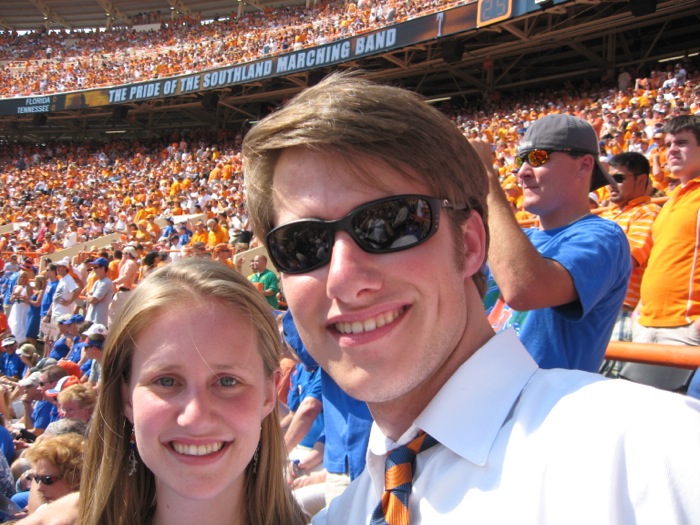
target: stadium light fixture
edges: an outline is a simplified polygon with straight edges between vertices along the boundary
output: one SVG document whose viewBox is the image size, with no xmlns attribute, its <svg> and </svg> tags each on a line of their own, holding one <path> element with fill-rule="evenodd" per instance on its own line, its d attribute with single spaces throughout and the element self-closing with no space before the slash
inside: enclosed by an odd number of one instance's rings
<svg viewBox="0 0 700 525">
<path fill-rule="evenodd" d="M 427 99 L 426 102 L 430 104 L 449 101 L 451 100 L 451 97 L 447 96 L 449 97 L 438 97 L 440 98 Z"/>
<path fill-rule="evenodd" d="M 659 63 L 669 62 L 681 60 L 699 55 L 700 53 L 696 52 L 697 53 L 692 53 L 687 55 L 683 55 L 677 56 L 661 59 L 658 60 Z"/>
</svg>

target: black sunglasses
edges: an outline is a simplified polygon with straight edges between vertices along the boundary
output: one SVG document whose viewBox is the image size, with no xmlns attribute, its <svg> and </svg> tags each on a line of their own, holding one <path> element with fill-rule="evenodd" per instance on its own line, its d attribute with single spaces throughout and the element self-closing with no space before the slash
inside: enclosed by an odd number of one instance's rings
<svg viewBox="0 0 700 525">
<path fill-rule="evenodd" d="M 330 263 L 335 232 L 346 231 L 364 252 L 381 254 L 401 251 L 421 244 L 434 235 L 438 229 L 440 210 L 446 208 L 457 210 L 468 210 L 468 205 L 454 205 L 445 199 L 419 195 L 398 195 L 372 201 L 356 208 L 341 219 L 330 221 L 312 218 L 297 220 L 274 228 L 266 235 L 266 243 L 271 260 L 280 272 L 294 274 L 309 272 Z"/>
<path fill-rule="evenodd" d="M 33 474 L 28 474 L 25 478 L 31 481 L 35 481 L 37 484 L 41 483 L 45 485 L 49 486 L 62 479 L 62 476 L 50 476 L 48 475 L 44 476 L 40 476 Z"/>
<path fill-rule="evenodd" d="M 616 174 L 611 175 L 612 179 L 617 183 L 623 183 L 625 179 L 625 175 L 620 173 L 616 173 Z M 635 178 L 645 174 L 631 174 L 631 176 Z"/>
</svg>

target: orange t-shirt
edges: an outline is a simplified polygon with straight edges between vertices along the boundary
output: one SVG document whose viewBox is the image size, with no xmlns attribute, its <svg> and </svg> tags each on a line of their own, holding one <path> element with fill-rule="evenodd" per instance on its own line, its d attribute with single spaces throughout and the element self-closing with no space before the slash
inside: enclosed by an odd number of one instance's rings
<svg viewBox="0 0 700 525">
<path fill-rule="evenodd" d="M 700 316 L 700 213 L 700 177 L 698 177 L 675 189 L 657 217 L 652 228 L 653 247 L 641 285 L 641 293 L 642 307 L 639 321 L 643 326 L 656 327 L 674 327 L 688 325 Z"/>
</svg>

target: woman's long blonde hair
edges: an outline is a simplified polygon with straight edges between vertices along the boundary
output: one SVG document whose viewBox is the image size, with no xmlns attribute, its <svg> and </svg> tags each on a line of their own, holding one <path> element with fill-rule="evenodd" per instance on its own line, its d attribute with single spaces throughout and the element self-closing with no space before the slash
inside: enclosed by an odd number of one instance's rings
<svg viewBox="0 0 700 525">
<path fill-rule="evenodd" d="M 217 301 L 236 310 L 248 318 L 255 329 L 266 377 L 271 377 L 278 368 L 281 342 L 269 305 L 245 278 L 232 269 L 217 262 L 199 258 L 192 258 L 169 264 L 152 273 L 135 290 L 116 318 L 106 341 L 103 359 L 102 380 L 97 408 L 90 433 L 81 488 L 78 525 L 142 525 L 150 520 L 156 506 L 155 479 L 151 471 L 139 460 L 135 474 L 128 476 L 131 425 L 124 415 L 123 384 L 129 382 L 135 339 L 158 316 L 169 309 L 198 301 Z M 256 468 L 252 460 L 246 469 L 245 500 L 249 525 L 300 525 L 306 522 L 284 479 L 286 456 L 277 409 L 263 420 Z"/>
</svg>

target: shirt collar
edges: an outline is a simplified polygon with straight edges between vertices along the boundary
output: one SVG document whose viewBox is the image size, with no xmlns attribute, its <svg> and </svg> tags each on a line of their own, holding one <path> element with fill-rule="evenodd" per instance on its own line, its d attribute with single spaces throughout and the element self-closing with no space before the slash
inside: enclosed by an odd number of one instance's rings
<svg viewBox="0 0 700 525">
<path fill-rule="evenodd" d="M 632 199 L 624 206 L 623 210 L 627 210 L 633 208 L 651 201 L 651 197 L 646 195 L 644 195 L 637 198 L 633 199 Z"/>
<path fill-rule="evenodd" d="M 496 335 L 468 359 L 449 379 L 401 438 L 396 443 L 383 435 L 375 423 L 370 434 L 368 460 L 373 456 L 382 456 L 396 446 L 407 443 L 422 429 L 444 446 L 465 459 L 477 465 L 485 465 L 490 451 L 502 427 L 510 415 L 524 387 L 538 368 L 534 361 L 521 344 L 514 330 L 510 329 Z"/>
</svg>

